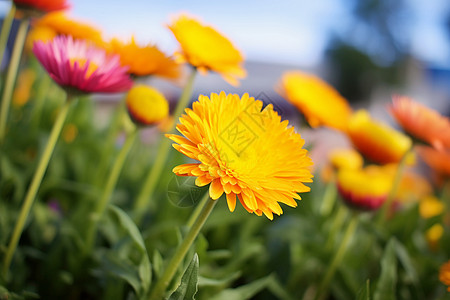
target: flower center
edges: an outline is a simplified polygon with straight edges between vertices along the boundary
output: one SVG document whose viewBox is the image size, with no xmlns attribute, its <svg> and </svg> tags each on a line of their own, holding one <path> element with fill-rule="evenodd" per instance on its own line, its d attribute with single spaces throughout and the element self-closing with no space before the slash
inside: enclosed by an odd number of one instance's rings
<svg viewBox="0 0 450 300">
<path fill-rule="evenodd" d="M 70 64 L 73 69 L 75 67 L 75 63 L 77 63 L 78 67 L 82 69 L 85 68 L 86 64 L 88 64 L 87 70 L 86 71 L 85 78 L 89 78 L 98 68 L 98 65 L 97 65 L 91 61 L 90 61 L 85 58 L 71 58 L 70 60 Z"/>
</svg>

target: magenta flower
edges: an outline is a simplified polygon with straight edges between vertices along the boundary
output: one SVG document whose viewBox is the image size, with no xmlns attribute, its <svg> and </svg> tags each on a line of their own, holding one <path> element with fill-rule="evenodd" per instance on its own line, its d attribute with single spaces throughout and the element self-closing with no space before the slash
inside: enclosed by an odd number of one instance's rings
<svg viewBox="0 0 450 300">
<path fill-rule="evenodd" d="M 70 93 L 76 92 L 87 93 L 108 93 L 123 92 L 128 90 L 132 87 L 132 82 L 127 72 L 127 67 L 121 66 L 119 56 L 113 55 L 107 55 L 105 51 L 81 40 L 75 40 L 71 37 L 63 36 L 57 36 L 51 41 L 46 43 L 41 41 L 34 42 L 33 51 L 37 58 L 53 80 Z"/>
</svg>

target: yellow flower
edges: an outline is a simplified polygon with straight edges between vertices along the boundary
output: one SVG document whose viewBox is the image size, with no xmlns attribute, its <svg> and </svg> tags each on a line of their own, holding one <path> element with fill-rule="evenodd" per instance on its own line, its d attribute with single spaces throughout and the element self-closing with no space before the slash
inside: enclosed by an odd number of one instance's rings
<svg viewBox="0 0 450 300">
<path fill-rule="evenodd" d="M 74 40 L 75 39 L 81 39 L 91 41 L 97 44 L 102 45 L 103 43 L 100 31 L 94 27 L 85 23 L 80 22 L 72 19 L 67 18 L 65 14 L 61 12 L 53 12 L 46 15 L 37 21 L 34 25 L 36 27 L 46 27 L 52 29 L 58 35 L 72 36 Z"/>
<path fill-rule="evenodd" d="M 126 44 L 116 39 L 111 40 L 110 44 L 111 52 L 119 55 L 122 65 L 129 67 L 128 73 L 138 76 L 145 76 L 154 75 L 176 80 L 180 75 L 180 65 L 175 62 L 172 58 L 167 56 L 155 46 L 152 45 L 142 46 L 137 45 L 133 37 L 130 42 Z"/>
<path fill-rule="evenodd" d="M 422 218 L 427 219 L 442 214 L 445 208 L 444 204 L 438 199 L 434 196 L 430 195 L 425 197 L 420 201 L 419 206 L 419 212 L 422 217 Z"/>
<path fill-rule="evenodd" d="M 380 166 L 374 165 L 370 165 L 361 169 L 352 169 L 344 168 L 339 170 L 337 174 L 337 183 L 338 189 L 344 201 L 351 206 L 357 208 L 364 210 L 374 210 L 380 207 L 386 199 L 392 187 L 392 183 L 394 175 L 394 170 L 395 166 L 391 165 Z"/>
<path fill-rule="evenodd" d="M 73 124 L 67 124 L 66 126 L 65 124 L 63 131 L 62 136 L 65 142 L 69 144 L 73 142 L 77 136 L 78 135 L 78 131 L 77 127 Z"/>
<path fill-rule="evenodd" d="M 31 69 L 27 69 L 22 72 L 19 75 L 16 89 L 14 90 L 13 99 L 13 104 L 18 107 L 20 107 L 26 104 L 30 98 L 31 89 L 35 81 L 36 77 L 36 76 L 35 72 Z"/>
<path fill-rule="evenodd" d="M 450 293 L 450 261 L 448 261 L 442 265 L 439 271 L 439 279 L 443 284 L 447 285 L 447 291 L 449 291 Z"/>
<path fill-rule="evenodd" d="M 291 103 L 296 106 L 299 111 L 303 113 L 310 126 L 314 128 L 320 126 L 326 126 L 343 131 L 345 131 L 347 126 L 348 120 L 353 112 L 346 99 L 341 96 L 334 88 L 316 76 L 298 71 L 291 71 L 283 74 L 281 81 L 277 88 L 280 94 Z"/>
<path fill-rule="evenodd" d="M 135 85 L 128 93 L 126 99 L 126 103 L 128 111 L 132 119 L 139 124 L 144 125 L 151 125 L 161 121 L 167 117 L 169 110 L 168 102 L 162 93 L 151 87 L 144 85 Z"/>
<path fill-rule="evenodd" d="M 31 28 L 27 36 L 27 38 L 25 46 L 26 50 L 31 52 L 35 41 L 40 41 L 47 42 L 51 40 L 57 35 L 56 31 L 46 26 L 37 26 Z"/>
<path fill-rule="evenodd" d="M 353 149 L 334 149 L 329 153 L 329 157 L 330 161 L 334 168 L 338 170 L 342 168 L 353 169 L 360 169 L 363 165 L 363 160 L 362 156 L 358 152 Z"/>
<path fill-rule="evenodd" d="M 197 68 L 200 72 L 205 73 L 212 71 L 219 73 L 226 81 L 233 85 L 239 85 L 238 79 L 246 78 L 246 70 L 241 65 L 243 62 L 243 57 L 238 49 L 236 49 L 230 40 L 229 40 L 213 28 L 202 24 L 197 20 L 182 14 L 168 26 L 181 46 L 181 51 L 175 54 L 178 62 L 186 62 Z"/>
<path fill-rule="evenodd" d="M 444 231 L 443 227 L 439 224 L 436 224 L 427 230 L 425 235 L 426 237 L 426 239 L 431 250 L 437 250 L 439 243 Z"/>
<path fill-rule="evenodd" d="M 186 137 L 166 135 L 175 142 L 174 148 L 185 155 L 201 162 L 180 165 L 174 168 L 174 173 L 181 176 L 197 176 L 196 185 L 201 186 L 209 184 L 209 194 L 212 199 L 219 199 L 225 192 L 229 210 L 234 211 L 237 197 L 248 212 L 272 218 L 274 213 L 279 215 L 283 212 L 278 202 L 294 207 L 298 205 L 294 199 L 301 199 L 298 193 L 306 192 L 311 189 L 303 184 L 313 180 L 309 168 L 313 165 L 306 149 L 302 149 L 305 141 L 295 132 L 293 127 L 288 127 L 288 121 L 281 122 L 281 118 L 273 109 L 272 104 L 263 108 L 263 103 L 245 93 L 241 98 L 235 94 L 226 95 L 223 91 L 220 95 L 212 94 L 210 98 L 200 95 L 198 101 L 193 104 L 193 109 L 186 109 L 186 114 L 181 117 L 176 129 Z"/>
<path fill-rule="evenodd" d="M 412 146 L 412 142 L 410 138 L 398 131 L 397 131 L 385 124 L 372 120 L 368 112 L 364 110 L 360 110 L 353 115 L 349 121 L 347 134 L 356 148 L 366 157 L 370 160 L 380 164 L 395 163 L 400 161 L 405 154 Z"/>
<path fill-rule="evenodd" d="M 401 205 L 413 202 L 415 203 L 419 200 L 429 195 L 433 192 L 432 187 L 428 180 L 423 176 L 413 172 L 409 171 L 405 171 L 402 175 L 401 180 L 399 184 L 398 190 L 395 197 L 396 203 Z"/>
</svg>

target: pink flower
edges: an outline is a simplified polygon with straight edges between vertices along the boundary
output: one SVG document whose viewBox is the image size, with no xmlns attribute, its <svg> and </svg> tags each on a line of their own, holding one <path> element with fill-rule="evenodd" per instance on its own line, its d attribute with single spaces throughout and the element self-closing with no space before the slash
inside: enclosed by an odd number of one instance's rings
<svg viewBox="0 0 450 300">
<path fill-rule="evenodd" d="M 75 40 L 71 37 L 63 36 L 57 36 L 51 41 L 46 43 L 41 41 L 35 42 L 33 48 L 34 54 L 49 74 L 52 79 L 62 87 L 70 92 L 93 93 L 108 93 L 123 92 L 128 90 L 132 87 L 132 82 L 127 72 L 127 68 L 121 66 L 119 56 L 108 56 L 105 51 L 81 40 Z"/>
</svg>

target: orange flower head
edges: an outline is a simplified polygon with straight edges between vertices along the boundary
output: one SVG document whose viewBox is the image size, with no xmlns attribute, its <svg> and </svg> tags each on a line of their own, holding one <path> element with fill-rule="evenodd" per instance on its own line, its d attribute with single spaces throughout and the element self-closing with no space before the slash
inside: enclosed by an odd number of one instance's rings
<svg viewBox="0 0 450 300">
<path fill-rule="evenodd" d="M 185 15 L 181 15 L 168 26 L 181 46 L 181 50 L 175 54 L 178 62 L 186 62 L 196 68 L 203 73 L 207 73 L 207 71 L 213 71 L 218 73 L 229 83 L 235 86 L 239 84 L 238 80 L 246 77 L 246 70 L 241 66 L 243 62 L 243 57 L 238 49 L 237 50 L 230 40 L 210 26 L 204 25 L 195 19 Z"/>
<path fill-rule="evenodd" d="M 73 39 L 78 39 L 90 41 L 98 45 L 102 45 L 103 44 L 101 31 L 91 25 L 74 20 L 67 17 L 65 13 L 59 12 L 53 12 L 46 15 L 35 22 L 34 27 L 46 27 L 56 32 L 56 35 L 72 36 Z"/>
<path fill-rule="evenodd" d="M 370 160 L 380 164 L 394 163 L 399 162 L 402 158 L 412 146 L 412 142 L 410 138 L 385 124 L 378 122 L 372 120 L 368 112 L 364 110 L 357 111 L 359 112 L 354 113 L 349 122 L 347 133 L 353 144 L 362 154 Z"/>
<path fill-rule="evenodd" d="M 296 199 L 301 199 L 298 193 L 307 192 L 311 189 L 303 183 L 312 182 L 310 170 L 312 163 L 307 150 L 303 149 L 304 141 L 299 134 L 295 132 L 293 127 L 288 127 L 288 121 L 281 122 L 281 118 L 273 109 L 272 104 L 263 108 L 263 102 L 245 94 L 241 97 L 235 94 L 226 94 L 222 91 L 220 95 L 212 93 L 210 97 L 200 95 L 198 101 L 193 104 L 193 108 L 185 110 L 186 114 L 181 117 L 177 130 L 185 136 L 166 135 L 175 142 L 174 148 L 185 155 L 200 162 L 180 165 L 174 168 L 174 173 L 181 176 L 196 176 L 196 185 L 201 186 L 209 184 L 209 194 L 212 199 L 218 199 L 225 193 L 230 212 L 235 210 L 236 196 L 247 211 L 273 219 L 273 214 L 279 215 L 283 213 L 280 202 L 292 207 L 297 207 Z"/>
<path fill-rule="evenodd" d="M 371 165 L 360 169 L 352 169 L 344 168 L 339 170 L 337 174 L 337 182 L 338 190 L 344 201 L 352 207 L 363 210 L 376 210 L 384 203 L 391 189 L 394 175 L 394 166 L 392 165 L 379 166 L 375 165 Z"/>
<path fill-rule="evenodd" d="M 299 111 L 303 113 L 310 126 L 314 128 L 320 126 L 327 126 L 338 130 L 345 131 L 347 126 L 348 120 L 353 112 L 346 99 L 341 96 L 334 88 L 327 83 L 316 76 L 298 71 L 291 71 L 283 74 L 281 81 L 278 85 L 277 89 L 281 95 L 291 103 L 296 106 Z"/>
<path fill-rule="evenodd" d="M 389 108 L 391 113 L 404 130 L 411 135 L 434 146 L 439 149 L 450 148 L 450 120 L 440 114 L 436 111 L 418 103 L 405 96 L 393 96 L 393 103 Z"/>
<path fill-rule="evenodd" d="M 415 148 L 419 155 L 425 162 L 429 166 L 433 169 L 438 173 L 445 176 L 450 176 L 450 151 L 446 150 L 438 150 L 434 148 L 425 146 L 416 146 Z"/>
<path fill-rule="evenodd" d="M 450 293 L 450 261 L 445 262 L 440 268 L 439 273 L 439 280 L 444 284 L 447 286 L 447 291 L 449 291 Z"/>
<path fill-rule="evenodd" d="M 415 203 L 431 194 L 433 191 L 432 187 L 429 181 L 423 176 L 419 174 L 409 171 L 405 171 L 402 175 L 395 198 L 397 204 L 401 205 L 406 204 L 413 202 Z"/>
<path fill-rule="evenodd" d="M 174 61 L 171 57 L 167 56 L 155 46 L 152 45 L 142 46 L 137 45 L 133 36 L 129 43 L 124 43 L 116 39 L 111 40 L 110 44 L 111 52 L 119 55 L 122 65 L 129 67 L 129 73 L 135 76 L 148 76 L 152 75 L 164 77 L 170 79 L 177 79 L 180 75 L 180 65 Z"/>
<path fill-rule="evenodd" d="M 67 0 L 13 0 L 14 3 L 18 9 L 18 10 L 33 14 L 39 14 L 50 13 L 48 12 L 63 10 L 69 8 L 69 4 Z"/>
<path fill-rule="evenodd" d="M 151 87 L 144 85 L 135 85 L 128 93 L 126 99 L 126 103 L 128 111 L 133 121 L 141 125 L 151 125 L 159 122 L 163 120 L 168 116 L 169 108 L 168 102 L 162 93 Z"/>
<path fill-rule="evenodd" d="M 32 91 L 32 87 L 34 83 L 36 78 L 36 72 L 32 69 L 27 69 L 22 71 L 18 77 L 17 82 L 17 86 L 14 90 L 12 101 L 14 106 L 20 107 L 26 104 L 30 98 L 30 96 Z"/>
</svg>

